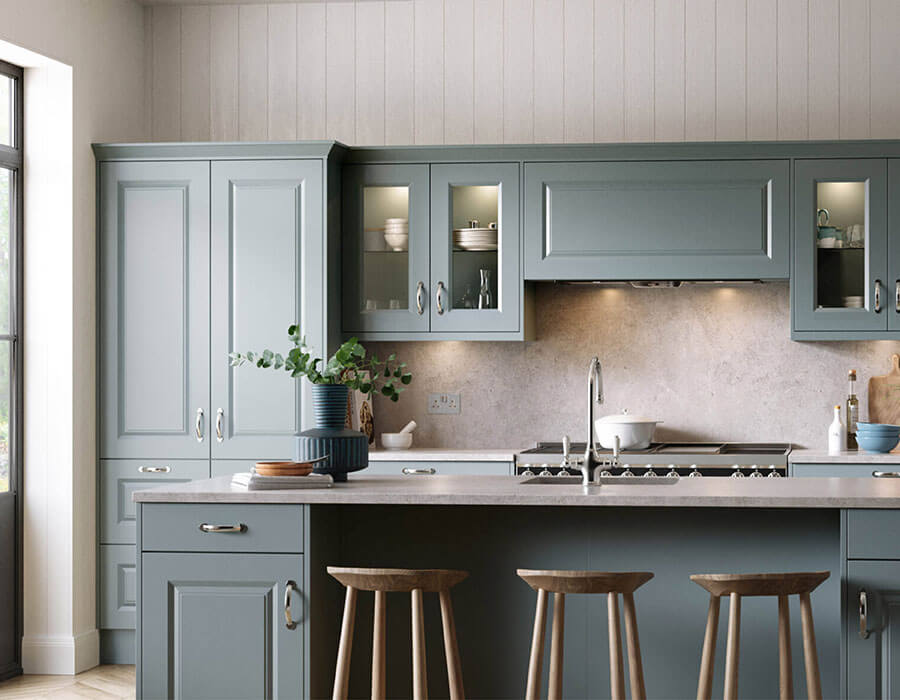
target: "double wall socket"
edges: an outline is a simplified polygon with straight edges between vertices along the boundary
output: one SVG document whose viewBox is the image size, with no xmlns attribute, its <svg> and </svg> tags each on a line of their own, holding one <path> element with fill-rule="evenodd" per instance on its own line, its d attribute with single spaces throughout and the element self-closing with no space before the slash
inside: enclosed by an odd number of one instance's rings
<svg viewBox="0 0 900 700">
<path fill-rule="evenodd" d="M 434 393 L 428 395 L 428 407 L 427 412 L 430 414 L 460 414 L 460 393 Z"/>
</svg>

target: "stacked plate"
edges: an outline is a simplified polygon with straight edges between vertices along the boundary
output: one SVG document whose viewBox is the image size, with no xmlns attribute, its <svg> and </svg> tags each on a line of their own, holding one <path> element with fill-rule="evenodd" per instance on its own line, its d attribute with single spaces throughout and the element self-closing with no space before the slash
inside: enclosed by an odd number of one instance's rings
<svg viewBox="0 0 900 700">
<path fill-rule="evenodd" d="M 453 244 L 455 248 L 468 251 L 488 251 L 497 250 L 498 246 L 498 228 L 463 228 L 453 230 Z"/>
<path fill-rule="evenodd" d="M 843 308 L 863 308 L 864 304 L 864 296 L 843 296 L 842 298 Z"/>
<path fill-rule="evenodd" d="M 388 218 L 385 220 L 384 233 L 384 240 L 391 249 L 395 251 L 404 251 L 408 250 L 409 229 L 407 218 Z"/>
</svg>

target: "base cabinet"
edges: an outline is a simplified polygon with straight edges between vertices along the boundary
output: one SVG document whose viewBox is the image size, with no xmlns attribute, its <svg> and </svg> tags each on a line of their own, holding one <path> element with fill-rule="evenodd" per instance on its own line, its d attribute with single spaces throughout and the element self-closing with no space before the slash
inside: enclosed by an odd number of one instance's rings
<svg viewBox="0 0 900 700">
<path fill-rule="evenodd" d="M 900 698 L 900 561 L 874 561 L 849 561 L 846 591 L 847 665 L 847 698 Z"/>
<path fill-rule="evenodd" d="M 299 588 L 304 584 L 302 554 L 264 554 L 144 552 L 141 563 L 141 598 L 139 698 L 180 698 L 222 700 L 233 698 L 294 698 L 304 696 L 304 635 L 305 599 Z M 291 630 L 284 616 L 288 601 L 295 625 Z M 287 594 L 291 581 L 296 585 Z"/>
</svg>

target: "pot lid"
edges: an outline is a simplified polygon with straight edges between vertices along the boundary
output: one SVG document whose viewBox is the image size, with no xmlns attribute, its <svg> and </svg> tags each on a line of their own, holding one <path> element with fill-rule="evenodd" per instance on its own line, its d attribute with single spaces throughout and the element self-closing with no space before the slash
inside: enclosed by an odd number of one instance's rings
<svg viewBox="0 0 900 700">
<path fill-rule="evenodd" d="M 595 422 L 599 424 L 627 424 L 650 423 L 658 423 L 663 422 L 629 414 L 627 409 L 623 409 L 622 414 L 611 414 L 598 419 Z"/>
</svg>

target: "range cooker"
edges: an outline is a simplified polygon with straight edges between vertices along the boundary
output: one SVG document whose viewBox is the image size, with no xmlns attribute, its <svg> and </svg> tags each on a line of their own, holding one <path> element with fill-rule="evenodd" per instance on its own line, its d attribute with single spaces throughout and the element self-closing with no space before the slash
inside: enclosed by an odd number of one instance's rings
<svg viewBox="0 0 900 700">
<path fill-rule="evenodd" d="M 598 476 L 642 476 L 650 478 L 657 476 L 756 478 L 776 478 L 786 476 L 791 444 L 785 443 L 686 442 L 658 442 L 640 450 L 622 450 L 616 460 L 611 450 L 600 450 L 605 460 L 595 468 Z M 580 476 L 580 467 L 586 448 L 585 443 L 571 443 L 569 466 L 562 466 L 564 459 L 563 443 L 559 442 L 539 442 L 535 447 L 519 453 L 516 458 L 515 471 L 518 476 Z"/>
</svg>

